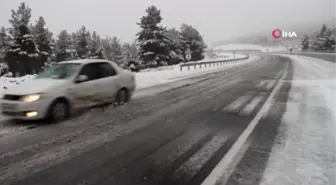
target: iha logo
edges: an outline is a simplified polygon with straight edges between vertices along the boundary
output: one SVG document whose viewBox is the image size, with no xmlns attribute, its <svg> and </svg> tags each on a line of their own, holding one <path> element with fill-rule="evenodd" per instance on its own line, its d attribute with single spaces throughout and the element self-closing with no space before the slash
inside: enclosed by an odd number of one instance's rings
<svg viewBox="0 0 336 185">
<path fill-rule="evenodd" d="M 293 31 L 294 32 L 290 32 L 278 29 L 274 29 L 272 32 L 272 34 L 273 38 L 278 39 L 283 37 L 288 38 L 297 37 L 297 34 Z"/>
</svg>

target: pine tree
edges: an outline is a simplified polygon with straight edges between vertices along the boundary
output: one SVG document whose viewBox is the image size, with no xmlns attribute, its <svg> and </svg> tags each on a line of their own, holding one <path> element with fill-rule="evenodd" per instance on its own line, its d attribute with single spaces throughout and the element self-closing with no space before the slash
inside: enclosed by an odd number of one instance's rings
<svg viewBox="0 0 336 185">
<path fill-rule="evenodd" d="M 325 31 L 326 37 L 331 38 L 329 37 L 333 37 L 333 30 L 331 28 L 327 28 L 326 33 Z"/>
<path fill-rule="evenodd" d="M 123 57 L 122 53 L 122 49 L 119 39 L 117 37 L 113 37 L 111 40 L 111 51 L 110 56 L 111 54 L 111 60 L 115 62 L 119 65 L 122 66 L 122 61 Z"/>
<path fill-rule="evenodd" d="M 53 35 L 45 26 L 46 24 L 44 18 L 40 16 L 38 20 L 34 26 L 33 27 L 33 34 L 36 42 L 40 51 L 41 56 L 41 60 L 42 64 L 40 65 L 44 65 L 45 62 L 47 62 L 49 57 L 50 57 L 52 49 L 52 35 Z"/>
<path fill-rule="evenodd" d="M 69 35 L 70 37 L 69 43 L 70 41 L 69 45 L 70 43 L 69 48 L 75 50 L 76 50 L 77 40 L 77 34 L 75 33 L 71 33 L 73 34 Z"/>
<path fill-rule="evenodd" d="M 200 34 L 196 29 L 191 26 L 186 24 L 182 24 L 181 29 L 182 42 L 183 48 L 183 53 L 185 57 L 186 53 L 185 53 L 188 47 L 190 49 L 192 53 L 191 55 L 191 59 L 192 61 L 196 61 L 204 59 L 204 52 L 207 46 L 206 45 L 203 40 L 202 36 Z"/>
<path fill-rule="evenodd" d="M 37 72 L 41 71 L 41 66 L 38 47 L 34 40 L 34 38 L 30 31 L 28 26 L 31 15 L 31 9 L 24 4 L 26 3 L 21 3 L 17 11 L 12 10 L 12 17 L 9 21 L 12 27 L 9 30 L 12 39 L 9 50 L 6 54 L 6 60 L 8 61 L 8 65 L 11 71 L 19 75 L 31 74 Z"/>
<path fill-rule="evenodd" d="M 19 31 L 19 27 L 22 25 L 26 26 L 28 29 L 28 25 L 31 17 L 31 9 L 28 7 L 27 7 L 25 3 L 21 3 L 17 11 L 11 10 L 12 14 L 11 17 L 13 18 L 9 20 L 9 21 L 12 26 L 13 27 L 9 28 L 9 31 L 12 36 L 15 36 L 20 34 Z"/>
<path fill-rule="evenodd" d="M 130 63 L 131 62 L 139 64 L 137 60 L 138 60 L 137 58 L 138 52 L 138 48 L 135 42 L 130 43 L 132 44 L 126 43 L 125 42 L 122 46 L 123 64 L 123 66 L 121 67 L 127 68 Z"/>
<path fill-rule="evenodd" d="M 336 35 L 336 28 L 333 28 L 331 31 L 331 34 L 334 38 Z"/>
<path fill-rule="evenodd" d="M 88 45 L 89 50 L 90 58 L 95 58 L 100 59 L 104 58 L 103 55 L 103 50 L 101 44 L 99 35 L 94 31 L 92 34 L 93 35 L 89 38 Z"/>
<path fill-rule="evenodd" d="M 126 57 L 126 60 L 135 60 L 137 59 L 138 49 L 138 48 L 135 42 L 130 43 L 132 44 L 126 43 L 125 42 L 122 46 L 122 52 L 125 59 Z"/>
<path fill-rule="evenodd" d="M 53 37 L 50 42 L 51 52 L 50 57 L 48 59 L 47 64 L 46 62 L 45 66 L 48 66 L 52 63 L 57 62 L 57 57 L 56 59 L 57 49 L 56 41 Z"/>
<path fill-rule="evenodd" d="M 7 30 L 3 27 L 1 27 L 0 32 L 0 62 L 3 63 L 5 59 L 5 53 L 7 52 L 9 44 L 9 41 L 10 39 L 7 33 Z"/>
<path fill-rule="evenodd" d="M 142 17 L 140 22 L 138 24 L 142 30 L 137 34 L 137 41 L 139 45 L 139 58 L 144 61 L 147 66 L 156 66 L 165 65 L 166 62 L 170 60 L 169 50 L 170 40 L 166 38 L 165 32 L 166 32 L 165 28 L 159 25 L 162 21 L 161 12 L 154 6 L 152 6 L 146 9 L 147 15 Z"/>
<path fill-rule="evenodd" d="M 325 34 L 327 30 L 327 26 L 324 24 L 323 24 L 321 29 L 319 37 L 325 37 Z"/>
<path fill-rule="evenodd" d="M 76 36 L 76 43 L 75 48 L 79 58 L 87 58 L 89 57 L 89 53 L 88 38 L 90 38 L 90 32 L 85 28 L 87 27 L 83 26 L 77 31 Z"/>
<path fill-rule="evenodd" d="M 106 37 L 106 38 L 100 40 L 102 41 L 100 41 L 102 46 L 103 52 L 103 54 L 104 58 L 112 61 L 112 54 L 111 39 L 110 37 Z"/>
<path fill-rule="evenodd" d="M 72 33 L 68 36 L 70 37 L 69 42 L 69 46 L 67 52 L 67 56 L 68 56 L 67 60 L 71 60 L 78 59 L 79 57 L 76 49 L 77 47 L 77 37 L 78 39 L 77 33 Z"/>
<path fill-rule="evenodd" d="M 172 29 L 168 29 L 166 34 L 169 39 L 171 40 L 170 50 L 170 54 L 171 60 L 170 64 L 175 64 L 184 61 L 183 50 L 182 41 L 182 37 L 179 31 L 174 28 L 170 28 Z"/>
<path fill-rule="evenodd" d="M 309 49 L 309 36 L 308 35 L 304 35 L 303 39 L 302 37 L 301 46 L 302 50 L 306 50 Z"/>
<path fill-rule="evenodd" d="M 329 50 L 334 51 L 335 51 L 336 40 L 334 36 L 331 36 L 329 40 L 328 47 Z"/>
<path fill-rule="evenodd" d="M 8 66 L 5 62 L 5 55 L 8 49 L 9 43 L 10 38 L 9 37 L 7 33 L 7 30 L 3 27 L 1 27 L 0 32 L 0 77 L 8 72 Z"/>
<path fill-rule="evenodd" d="M 71 37 L 66 30 L 62 30 L 58 36 L 56 43 L 56 59 L 59 63 L 59 61 L 63 61 L 68 60 L 70 54 L 68 52 L 71 48 L 70 49 L 71 43 Z"/>
</svg>

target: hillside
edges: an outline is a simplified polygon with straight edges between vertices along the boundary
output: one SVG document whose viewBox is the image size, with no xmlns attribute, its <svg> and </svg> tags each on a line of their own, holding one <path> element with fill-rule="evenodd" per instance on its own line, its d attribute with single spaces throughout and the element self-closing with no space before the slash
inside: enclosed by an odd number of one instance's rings
<svg viewBox="0 0 336 185">
<path fill-rule="evenodd" d="M 307 34 L 311 36 L 317 33 L 316 32 L 320 31 L 322 24 L 326 24 L 326 26 L 331 28 L 335 28 L 335 19 L 331 19 L 333 20 L 322 22 L 314 22 L 301 23 L 294 25 L 290 26 L 290 25 L 284 27 L 278 28 L 281 29 L 291 31 L 295 31 L 298 36 L 298 38 L 282 39 L 276 40 L 272 37 L 271 33 L 274 28 L 269 28 L 264 30 L 239 37 L 235 37 L 228 39 L 222 40 L 212 45 L 213 47 L 235 43 L 254 44 L 266 47 L 273 46 L 278 46 L 291 47 L 295 46 L 301 42 L 301 37 Z"/>
</svg>

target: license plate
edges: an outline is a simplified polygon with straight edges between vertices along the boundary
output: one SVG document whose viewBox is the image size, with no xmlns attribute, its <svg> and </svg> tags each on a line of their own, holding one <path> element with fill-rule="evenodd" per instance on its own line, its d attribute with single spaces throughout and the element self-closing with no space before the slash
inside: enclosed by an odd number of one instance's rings
<svg viewBox="0 0 336 185">
<path fill-rule="evenodd" d="M 17 110 L 18 107 L 17 104 L 9 103 L 3 103 L 2 105 L 2 109 L 5 111 L 13 111 Z"/>
</svg>

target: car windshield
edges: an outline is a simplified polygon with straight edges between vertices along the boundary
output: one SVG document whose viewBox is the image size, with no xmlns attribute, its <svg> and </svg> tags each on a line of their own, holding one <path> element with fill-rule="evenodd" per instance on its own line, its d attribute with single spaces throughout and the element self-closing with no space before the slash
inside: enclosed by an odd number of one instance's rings
<svg viewBox="0 0 336 185">
<path fill-rule="evenodd" d="M 65 79 L 70 77 L 75 73 L 73 72 L 77 71 L 80 65 L 81 64 L 67 63 L 62 64 L 58 63 L 59 64 L 54 64 L 47 68 L 42 72 L 38 74 L 37 78 L 44 78 L 61 79 Z"/>
</svg>

